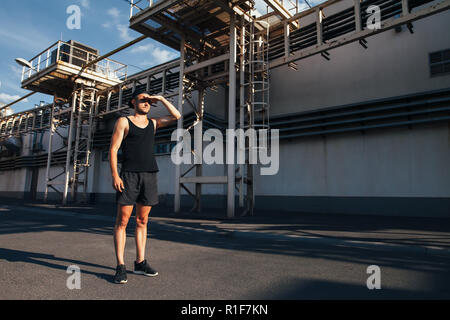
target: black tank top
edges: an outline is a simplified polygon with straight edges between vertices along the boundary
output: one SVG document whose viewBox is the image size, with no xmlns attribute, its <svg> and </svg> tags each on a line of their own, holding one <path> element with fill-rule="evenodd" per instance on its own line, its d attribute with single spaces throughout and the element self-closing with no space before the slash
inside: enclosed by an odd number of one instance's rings
<svg viewBox="0 0 450 320">
<path fill-rule="evenodd" d="M 141 128 L 135 125 L 131 120 L 126 117 L 129 123 L 129 128 L 128 133 L 123 142 L 122 145 L 123 162 L 121 171 L 140 172 L 155 172 L 159 171 L 154 154 L 154 126 L 153 121 L 149 118 L 149 123 L 146 128 Z"/>
</svg>

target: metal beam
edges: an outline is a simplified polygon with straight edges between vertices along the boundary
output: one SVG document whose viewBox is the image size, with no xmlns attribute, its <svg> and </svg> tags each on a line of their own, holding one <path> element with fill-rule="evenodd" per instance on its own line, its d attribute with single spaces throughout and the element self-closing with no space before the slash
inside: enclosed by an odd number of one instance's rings
<svg viewBox="0 0 450 320">
<path fill-rule="evenodd" d="M 226 184 L 227 182 L 227 176 L 194 176 L 190 177 L 184 177 L 180 178 L 180 182 L 182 183 L 186 183 L 213 184 Z"/>
<path fill-rule="evenodd" d="M 228 53 L 227 53 L 220 56 L 192 65 L 184 69 L 186 74 L 214 64 L 227 60 L 230 58 L 230 54 Z"/>
<path fill-rule="evenodd" d="M 424 18 L 437 13 L 450 9 L 450 0 L 446 0 L 418 11 L 397 18 L 393 17 L 386 20 L 381 23 L 381 29 L 367 29 L 329 41 L 321 45 L 318 45 L 313 48 L 302 50 L 293 54 L 288 57 L 281 57 L 270 62 L 269 67 L 271 69 L 299 60 L 312 56 L 319 53 L 345 45 L 386 31 L 407 23 Z M 312 13 L 317 8 L 313 8 Z"/>
<path fill-rule="evenodd" d="M 140 24 L 143 22 L 147 21 L 150 17 L 156 14 L 166 10 L 182 1 L 183 0 L 168 0 L 164 1 L 160 1 L 155 4 L 152 6 L 138 13 L 132 17 L 130 19 L 130 28 L 134 28 L 132 26 Z"/>
<path fill-rule="evenodd" d="M 288 10 L 280 3 L 276 0 L 264 0 L 265 3 L 269 6 L 280 16 L 284 19 L 288 19 L 292 18 L 292 16 Z M 294 21 L 289 21 L 289 23 L 293 25 L 296 28 L 298 28 L 298 23 Z"/>
<path fill-rule="evenodd" d="M 130 28 L 145 35 L 166 45 L 173 49 L 178 51 L 179 49 L 179 44 L 166 36 L 160 32 L 158 32 L 152 29 L 148 26 L 144 24 L 138 24 L 136 25 L 130 25 Z"/>
</svg>

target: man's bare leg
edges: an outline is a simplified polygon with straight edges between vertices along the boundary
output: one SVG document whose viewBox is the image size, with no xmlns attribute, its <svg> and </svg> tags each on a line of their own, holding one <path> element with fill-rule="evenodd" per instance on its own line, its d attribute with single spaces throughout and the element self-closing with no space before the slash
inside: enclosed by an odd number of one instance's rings
<svg viewBox="0 0 450 320">
<path fill-rule="evenodd" d="M 140 204 L 136 204 L 136 229 L 135 233 L 136 251 L 136 262 L 138 263 L 142 262 L 145 258 L 145 252 L 147 236 L 147 232 L 148 218 L 150 211 L 152 207 L 150 206 L 145 206 Z"/>
<path fill-rule="evenodd" d="M 117 216 L 114 229 L 114 239 L 115 249 L 116 253 L 117 265 L 125 264 L 124 259 L 124 254 L 126 239 L 126 229 L 128 222 L 133 210 L 133 205 L 120 205 L 119 203 L 118 208 Z"/>
</svg>

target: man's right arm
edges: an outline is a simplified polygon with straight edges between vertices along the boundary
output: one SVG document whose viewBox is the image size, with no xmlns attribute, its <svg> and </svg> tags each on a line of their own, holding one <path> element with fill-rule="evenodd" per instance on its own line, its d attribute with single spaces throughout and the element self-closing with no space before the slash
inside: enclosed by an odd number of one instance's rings
<svg viewBox="0 0 450 320">
<path fill-rule="evenodd" d="M 118 172 L 117 163 L 118 163 L 117 158 L 117 154 L 123 140 L 126 126 L 127 123 L 125 118 L 121 116 L 116 122 L 114 130 L 112 135 L 109 153 L 109 157 L 110 163 L 111 173 L 113 181 L 113 188 L 118 191 L 122 192 L 124 188 L 123 182 L 120 177 Z"/>
</svg>

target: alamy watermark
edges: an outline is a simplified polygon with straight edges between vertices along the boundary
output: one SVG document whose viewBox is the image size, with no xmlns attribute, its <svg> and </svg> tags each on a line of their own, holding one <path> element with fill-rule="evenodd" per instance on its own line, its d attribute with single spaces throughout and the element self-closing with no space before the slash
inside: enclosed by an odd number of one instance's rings
<svg viewBox="0 0 450 320">
<path fill-rule="evenodd" d="M 371 275 L 367 278 L 366 284 L 368 289 L 370 290 L 377 289 L 381 289 L 381 270 L 379 266 L 375 265 L 371 265 L 367 267 L 366 273 Z"/>
<path fill-rule="evenodd" d="M 69 30 L 77 29 L 81 29 L 81 10 L 79 6 L 77 5 L 71 5 L 67 7 L 66 12 L 69 16 L 66 21 L 66 25 Z"/>
<path fill-rule="evenodd" d="M 266 166 L 260 168 L 260 175 L 274 175 L 278 173 L 279 167 L 279 129 L 261 129 L 257 130 L 250 128 L 244 131 L 243 129 L 227 129 L 225 134 L 226 138 L 225 149 L 226 147 L 226 155 L 224 158 L 224 138 L 222 132 L 217 129 L 208 129 L 202 134 L 201 130 L 196 125 L 194 128 L 194 154 L 192 157 L 192 140 L 190 132 L 184 129 L 177 129 L 172 132 L 171 140 L 177 142 L 171 153 L 172 162 L 177 165 L 182 164 L 224 164 L 224 159 L 226 164 L 245 164 L 247 160 L 249 164 L 260 164 Z M 235 154 L 234 142 L 237 138 L 237 146 Z M 202 149 L 203 142 L 210 142 Z M 248 160 L 246 157 L 248 153 Z"/>
<path fill-rule="evenodd" d="M 67 268 L 66 273 L 68 274 L 72 274 L 67 278 L 66 283 L 66 287 L 70 290 L 77 289 L 81 289 L 81 271 L 79 267 L 75 265 L 71 265 Z"/>
<path fill-rule="evenodd" d="M 373 30 L 381 29 L 381 10 L 379 6 L 375 5 L 371 5 L 366 9 L 366 13 L 369 14 L 366 25 L 368 29 Z"/>
</svg>

